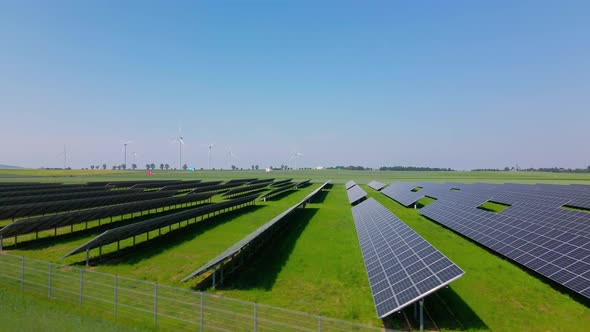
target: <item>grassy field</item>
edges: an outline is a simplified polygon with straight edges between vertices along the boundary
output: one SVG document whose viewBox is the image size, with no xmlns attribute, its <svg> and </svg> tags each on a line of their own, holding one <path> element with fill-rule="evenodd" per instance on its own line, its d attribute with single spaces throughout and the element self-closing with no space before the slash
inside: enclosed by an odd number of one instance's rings
<svg viewBox="0 0 590 332">
<path fill-rule="evenodd" d="M 231 178 L 280 178 L 311 179 L 316 183 L 330 178 L 334 183 L 344 183 L 352 179 L 361 184 L 365 184 L 373 180 L 377 180 L 387 183 L 398 180 L 407 181 L 460 182 L 469 183 L 473 182 L 516 183 L 560 183 L 564 184 L 575 183 L 590 184 L 590 173 L 575 174 L 536 172 L 466 172 L 462 171 L 446 172 L 377 171 L 312 170 L 300 171 L 275 171 L 271 172 L 257 171 L 197 171 L 193 172 L 175 171 L 163 171 L 155 170 L 152 176 L 146 176 L 145 171 L 75 170 L 40 170 L 19 169 L 15 170 L 0 170 L 0 181 L 29 181 L 78 183 L 90 181 L 121 180 L 148 180 L 177 179 L 188 180 L 192 179 L 215 180 L 223 180 Z"/>
<path fill-rule="evenodd" d="M 383 324 L 376 316 L 344 186 L 336 184 L 320 203 L 311 205 L 291 218 L 288 231 L 283 238 L 264 250 L 267 254 L 253 261 L 236 276 L 227 279 L 223 287 L 211 292 L 228 296 L 326 316 L 375 325 Z M 365 190 L 465 270 L 467 274 L 451 285 L 426 299 L 427 328 L 432 330 L 555 331 L 579 331 L 590 325 L 590 309 L 542 278 L 492 253 L 451 231 L 419 215 L 417 210 L 406 208 L 364 185 Z M 258 203 L 255 207 L 216 217 L 201 225 L 196 225 L 151 241 L 90 268 L 95 270 L 182 287 L 195 287 L 195 282 L 181 284 L 180 279 L 211 259 L 255 229 L 292 205 L 316 188 L 316 184 L 283 196 L 278 200 Z M 143 172 L 0 170 L 0 181 L 43 181 L 74 182 L 139 179 L 201 179 L 205 180 L 253 177 L 312 179 L 317 183 L 328 178 L 340 184 L 352 179 L 359 183 L 378 180 L 388 183 L 396 180 L 421 181 L 552 183 L 590 183 L 590 175 L 506 172 L 417 172 L 289 171 L 268 173 L 251 171 L 157 172 L 149 178 Z M 97 235 L 104 230 L 93 229 L 51 239 L 23 244 L 8 253 L 68 264 L 81 264 L 84 253 L 58 261 L 61 256 Z M 389 327 L 404 328 L 405 319 L 412 316 L 410 308 L 386 323 Z M 432 200 L 425 198 L 418 203 L 425 205 Z M 113 244 L 104 251 L 115 250 Z M 485 206 L 493 210 L 501 207 Z M 123 247 L 130 243 L 122 241 Z"/>
<path fill-rule="evenodd" d="M 0 319 L 2 322 L 1 331 L 84 331 L 92 332 L 123 331 L 148 331 L 153 330 L 148 327 L 144 327 L 135 325 L 128 325 L 123 321 L 117 323 L 103 319 L 93 313 L 92 308 L 83 308 L 49 300 L 45 297 L 25 296 L 12 290 L 0 286 L 0 303 L 2 303 L 2 310 L 0 310 Z"/>
</svg>

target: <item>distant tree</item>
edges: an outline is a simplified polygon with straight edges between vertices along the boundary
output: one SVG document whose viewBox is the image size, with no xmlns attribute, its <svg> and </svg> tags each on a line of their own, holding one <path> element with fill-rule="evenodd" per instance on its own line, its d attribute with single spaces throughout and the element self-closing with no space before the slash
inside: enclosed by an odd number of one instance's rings
<svg viewBox="0 0 590 332">
<path fill-rule="evenodd" d="M 112 167 L 112 170 L 116 170 L 117 168 L 114 164 Z"/>
<path fill-rule="evenodd" d="M 231 168 L 232 170 L 236 170 L 238 168 L 234 165 L 232 165 Z"/>
<path fill-rule="evenodd" d="M 164 170 L 164 165 L 162 162 L 159 167 L 161 170 Z"/>
<path fill-rule="evenodd" d="M 107 166 L 106 164 L 103 164 L 102 167 L 103 170 L 106 170 Z"/>
<path fill-rule="evenodd" d="M 134 162 L 131 166 L 132 170 L 136 170 L 137 168 L 137 166 Z"/>
<path fill-rule="evenodd" d="M 150 164 L 145 163 L 147 164 L 144 166 L 146 166 L 146 170 L 150 170 L 151 166 L 150 168 Z"/>
<path fill-rule="evenodd" d="M 170 166 L 169 164 L 165 164 L 164 166 L 166 170 L 169 170 Z"/>
<path fill-rule="evenodd" d="M 121 169 L 125 170 L 126 168 L 126 164 L 123 164 L 119 167 L 121 167 Z"/>
<path fill-rule="evenodd" d="M 154 170 L 155 170 L 155 166 L 156 167 L 154 163 L 151 163 L 150 166 L 151 169 Z"/>
<path fill-rule="evenodd" d="M 94 170 L 95 166 L 93 165 L 90 166 L 91 170 Z"/>
<path fill-rule="evenodd" d="M 182 167 L 182 169 L 186 171 L 188 168 L 187 164 L 184 164 Z"/>
<path fill-rule="evenodd" d="M 510 168 L 508 167 L 506 167 L 502 170 L 506 171 L 510 171 Z"/>
<path fill-rule="evenodd" d="M 122 166 L 121 168 L 121 165 L 118 165 L 117 168 L 117 170 L 121 170 Z"/>
<path fill-rule="evenodd" d="M 255 168 L 255 166 L 253 165 L 251 165 L 251 170 L 254 170 Z"/>
<path fill-rule="evenodd" d="M 259 165 L 255 165 L 255 170 L 259 170 Z"/>
</svg>

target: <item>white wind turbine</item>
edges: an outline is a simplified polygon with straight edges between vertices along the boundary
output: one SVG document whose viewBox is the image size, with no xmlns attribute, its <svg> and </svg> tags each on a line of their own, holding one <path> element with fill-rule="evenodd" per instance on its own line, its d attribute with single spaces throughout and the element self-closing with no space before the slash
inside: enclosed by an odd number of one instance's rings
<svg viewBox="0 0 590 332">
<path fill-rule="evenodd" d="M 132 143 L 131 139 L 126 141 L 121 141 L 121 142 L 123 145 L 123 147 L 121 151 L 124 153 L 124 162 L 123 164 L 125 169 L 126 169 L 126 165 L 127 151 L 127 145 Z"/>
<path fill-rule="evenodd" d="M 63 157 L 63 168 L 64 170 L 68 167 L 66 166 L 67 162 L 67 152 L 65 144 L 64 147 L 63 152 L 62 152 L 58 155 L 55 157 L 58 158 Z"/>
<path fill-rule="evenodd" d="M 213 147 L 215 144 L 216 143 L 212 143 L 208 145 L 208 167 L 210 171 L 211 169 L 211 151 Z"/>
<path fill-rule="evenodd" d="M 231 145 L 230 147 L 229 145 L 228 150 L 229 168 L 227 169 L 231 169 L 234 159 L 235 161 L 239 160 L 237 156 L 233 153 Z"/>
<path fill-rule="evenodd" d="M 296 152 L 291 156 L 290 160 L 293 161 L 294 161 L 294 170 L 297 170 L 297 160 L 301 158 L 300 157 L 304 156 L 304 154 L 300 152 Z"/>
<path fill-rule="evenodd" d="M 181 129 L 179 126 L 179 134 L 178 138 L 173 141 L 173 143 L 178 142 L 179 146 L 179 168 L 177 169 L 181 170 L 182 168 L 182 147 L 185 143 L 181 133 Z"/>
</svg>

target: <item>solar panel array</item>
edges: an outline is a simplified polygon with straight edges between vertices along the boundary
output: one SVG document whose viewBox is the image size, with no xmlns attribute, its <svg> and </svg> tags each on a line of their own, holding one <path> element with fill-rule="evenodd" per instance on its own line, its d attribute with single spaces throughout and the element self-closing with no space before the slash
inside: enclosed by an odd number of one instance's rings
<svg viewBox="0 0 590 332">
<path fill-rule="evenodd" d="M 39 215 L 74 210 L 125 203 L 150 199 L 160 198 L 173 196 L 176 193 L 173 191 L 165 192 L 145 192 L 102 197 L 96 197 L 66 200 L 51 202 L 36 203 L 5 206 L 0 207 L 0 219 L 34 216 Z"/>
<path fill-rule="evenodd" d="M 427 217 L 556 282 L 590 299 L 590 213 L 563 209 L 564 205 L 586 208 L 585 202 L 590 201 L 590 186 L 577 185 L 475 184 L 464 184 L 448 183 L 444 184 L 421 183 L 413 184 L 398 185 L 398 191 L 387 195 L 406 206 L 416 197 L 410 188 L 418 186 L 422 187 L 421 193 L 436 200 L 420 210 L 421 214 Z M 477 208 L 488 201 L 510 205 L 505 210 L 496 213 Z"/>
<path fill-rule="evenodd" d="M 368 186 L 373 189 L 379 191 L 385 187 L 386 185 L 383 183 L 375 180 L 368 183 Z"/>
<path fill-rule="evenodd" d="M 299 202 L 260 227 L 256 230 L 210 261 L 209 262 L 187 276 L 182 280 L 183 282 L 196 277 L 202 274 L 229 259 L 230 259 L 239 253 L 256 239 L 274 227 L 297 208 L 302 206 L 304 207 L 306 203 L 310 202 L 318 193 L 328 185 L 332 181 L 327 181 Z"/>
<path fill-rule="evenodd" d="M 348 199 L 350 204 L 354 205 L 355 204 L 359 201 L 365 198 L 367 194 L 364 190 L 357 185 L 355 185 L 347 189 L 347 193 Z"/>
<path fill-rule="evenodd" d="M 245 204 L 254 202 L 258 196 L 257 194 L 249 196 L 198 207 L 184 211 L 171 214 L 111 229 L 108 230 L 91 240 L 85 243 L 64 256 L 62 258 L 66 257 L 95 248 L 101 247 L 107 244 L 114 243 L 124 239 L 139 235 L 150 231 L 155 230 L 195 218 Z"/>
<path fill-rule="evenodd" d="M 63 187 L 57 188 L 53 187 L 47 188 L 40 188 L 23 190 L 13 191 L 4 191 L 0 192 L 0 198 L 23 196 L 44 195 L 54 194 L 69 193 L 79 192 L 96 191 L 103 191 L 106 189 L 103 187 L 86 187 L 78 185 L 68 185 L 67 187 Z"/>
<path fill-rule="evenodd" d="M 412 191 L 414 189 L 418 186 L 415 184 L 403 182 L 396 182 L 381 190 L 381 193 L 395 200 L 401 204 L 405 206 L 409 206 L 413 204 L 425 196 L 422 190 L 416 192 Z"/>
<path fill-rule="evenodd" d="M 345 185 L 346 190 L 350 189 L 352 187 L 357 185 L 356 182 L 353 181 L 353 180 L 349 180 L 351 181 L 348 181 Z"/>
<path fill-rule="evenodd" d="M 45 195 L 24 196 L 0 198 L 0 206 L 4 206 L 13 205 L 37 203 L 48 202 L 72 199 L 112 196 L 124 194 L 131 194 L 138 191 L 124 189 L 122 190 L 100 190 L 83 192 L 65 193 Z"/>
<path fill-rule="evenodd" d="M 355 225 L 378 317 L 383 318 L 422 298 L 462 276 L 464 272 L 456 265 L 411 229 L 388 210 L 372 198 L 370 198 L 352 208 Z"/>
<path fill-rule="evenodd" d="M 203 194 L 198 194 L 161 198 L 116 205 L 69 212 L 53 215 L 16 220 L 16 221 L 0 229 L 0 237 L 5 237 L 16 236 L 59 227 L 68 226 L 98 219 L 150 210 L 175 205 L 208 200 L 214 194 L 208 193 Z"/>
</svg>

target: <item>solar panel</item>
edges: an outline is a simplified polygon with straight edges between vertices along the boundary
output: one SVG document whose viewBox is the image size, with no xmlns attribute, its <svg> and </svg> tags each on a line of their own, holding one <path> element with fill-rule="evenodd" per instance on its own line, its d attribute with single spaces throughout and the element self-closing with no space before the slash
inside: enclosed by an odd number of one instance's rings
<svg viewBox="0 0 590 332">
<path fill-rule="evenodd" d="M 248 186 L 234 188 L 222 194 L 221 196 L 230 196 L 259 189 L 264 188 L 268 186 L 268 183 L 259 183 L 261 184 L 247 185 Z"/>
<path fill-rule="evenodd" d="M 357 203 L 359 201 L 366 197 L 367 193 L 361 188 L 359 186 L 355 185 L 348 189 L 347 192 L 349 203 L 353 205 Z"/>
<path fill-rule="evenodd" d="M 6 206 L 13 205 L 37 203 L 58 201 L 62 200 L 86 198 L 112 196 L 124 194 L 130 194 L 135 193 L 138 191 L 123 189 L 125 190 L 105 190 L 82 192 L 66 193 L 58 194 L 42 195 L 26 196 L 10 197 L 0 198 L 0 206 Z"/>
<path fill-rule="evenodd" d="M 254 240 L 277 225 L 280 222 L 287 216 L 291 214 L 295 209 L 302 206 L 305 207 L 305 204 L 309 202 L 323 189 L 332 181 L 327 181 L 320 186 L 298 203 L 291 207 L 260 227 L 256 230 L 204 265 L 184 278 L 183 282 L 196 277 L 202 274 L 238 254 Z"/>
<path fill-rule="evenodd" d="M 375 180 L 368 183 L 368 186 L 375 190 L 380 191 L 384 186 L 385 188 L 385 184 L 381 182 Z"/>
<path fill-rule="evenodd" d="M 349 180 L 351 181 L 348 181 L 345 185 L 346 190 L 350 189 L 352 187 L 357 185 L 356 182 L 353 181 L 353 180 Z"/>
<path fill-rule="evenodd" d="M 403 182 L 396 182 L 381 190 L 381 193 L 405 206 L 409 206 L 413 204 L 425 196 L 422 191 L 413 192 L 412 190 L 418 186 L 415 184 Z"/>
<path fill-rule="evenodd" d="M 168 191 L 166 192 L 145 192 L 102 197 L 96 197 L 56 201 L 52 202 L 47 202 L 4 206 L 0 207 L 0 219 L 16 218 L 21 217 L 26 217 L 59 212 L 104 206 L 151 199 L 174 196 L 175 191 Z"/>
<path fill-rule="evenodd" d="M 581 217 L 584 212 L 572 213 L 553 207 L 545 207 L 544 211 L 540 205 L 519 203 L 497 214 L 454 202 L 439 200 L 428 205 L 420 210 L 421 214 L 479 243 L 504 256 L 511 259 L 544 276 L 590 299 L 590 236 L 588 236 L 588 217 Z M 562 219 L 566 214 L 568 219 Z"/>
<path fill-rule="evenodd" d="M 72 225 L 94 220 L 133 213 L 141 212 L 160 208 L 208 200 L 214 194 L 206 193 L 154 199 L 111 206 L 101 207 L 46 216 L 22 219 L 16 221 L 0 229 L 0 238 L 20 235 Z"/>
<path fill-rule="evenodd" d="M 44 195 L 66 193 L 80 192 L 95 191 L 103 191 L 106 189 L 103 187 L 87 187 L 76 185 L 68 185 L 67 187 L 59 188 L 54 188 L 54 187 L 29 190 L 10 191 L 0 192 L 0 197 L 7 197 L 28 196 L 39 195 Z"/>
<path fill-rule="evenodd" d="M 258 195 L 251 195 L 249 196 L 235 199 L 213 204 L 197 207 L 189 210 L 178 212 L 163 216 L 123 226 L 107 230 L 93 239 L 83 244 L 62 257 L 63 258 L 82 252 L 99 247 L 154 230 L 165 227 L 212 213 L 247 204 L 255 201 Z"/>
<path fill-rule="evenodd" d="M 462 276 L 464 272 L 455 264 L 411 229 L 388 210 L 372 198 L 365 201 L 352 208 L 353 216 L 374 302 L 378 317 L 383 318 L 443 287 Z"/>
</svg>

